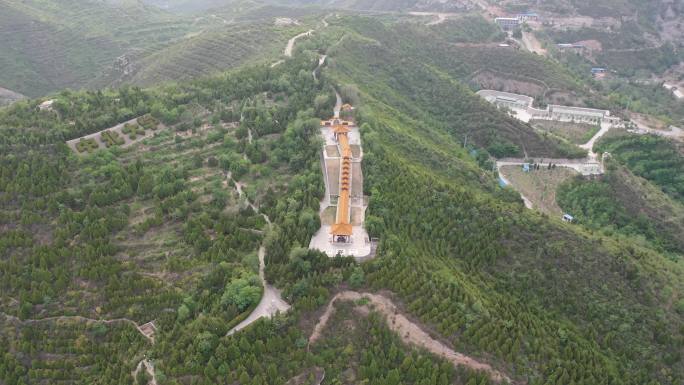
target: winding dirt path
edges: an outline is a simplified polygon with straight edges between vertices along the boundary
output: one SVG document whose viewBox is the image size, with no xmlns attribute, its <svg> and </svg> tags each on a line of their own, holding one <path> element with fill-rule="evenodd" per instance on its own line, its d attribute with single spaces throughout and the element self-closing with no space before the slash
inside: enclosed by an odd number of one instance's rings
<svg viewBox="0 0 684 385">
<path fill-rule="evenodd" d="M 305 32 L 301 33 L 295 36 L 289 40 L 284 51 L 284 55 L 288 57 L 292 57 L 292 54 L 296 40 L 303 37 L 309 36 L 315 31 L 312 29 Z"/>
<path fill-rule="evenodd" d="M 259 276 L 264 290 L 261 300 L 255 309 L 251 312 L 247 318 L 228 331 L 227 335 L 231 335 L 245 328 L 262 317 L 270 318 L 280 312 L 285 312 L 289 310 L 290 305 L 282 299 L 282 292 L 270 284 L 266 281 L 264 272 L 265 266 L 265 255 L 266 251 L 263 243 L 258 250 L 259 266 Z M 258 208 L 245 196 L 240 182 L 233 180 L 230 172 L 227 178 L 232 180 L 239 195 L 244 196 L 247 203 L 255 212 L 263 216 L 268 225 L 269 229 L 273 226 L 269 217 L 265 214 L 260 212 Z"/>
<path fill-rule="evenodd" d="M 429 16 L 435 18 L 424 25 L 431 26 L 440 24 L 444 22 L 450 17 L 459 15 L 455 13 L 450 13 L 428 12 L 409 12 L 410 15 L 414 16 L 418 16 L 422 17 Z"/>
<path fill-rule="evenodd" d="M 110 324 L 117 323 L 124 323 L 132 325 L 152 344 L 154 344 L 154 332 L 147 333 L 143 330 L 143 326 L 147 327 L 147 325 L 152 324 L 152 322 L 142 325 L 140 325 L 134 321 L 127 318 L 107 319 L 96 319 L 80 316 L 60 316 L 48 317 L 40 319 L 29 319 L 23 320 L 17 317 L 4 313 L 0 313 L 3 316 L 13 322 L 24 324 L 32 324 L 46 322 L 72 321 L 81 322 L 89 322 Z M 139 362 L 135 370 L 131 373 L 135 381 L 135 379 L 137 374 L 143 365 L 150 378 L 148 385 L 157 385 L 156 375 L 154 367 L 151 361 L 145 358 Z M 152 326 L 155 331 L 156 327 Z"/>
<path fill-rule="evenodd" d="M 14 322 L 25 324 L 39 323 L 44 322 L 57 321 L 70 321 L 87 322 L 111 324 L 116 323 L 127 323 L 134 326 L 142 335 L 152 343 L 154 343 L 154 339 L 153 335 L 149 335 L 143 331 L 140 325 L 134 321 L 127 318 L 105 319 L 95 319 L 82 316 L 56 316 L 37 319 L 27 319 L 23 320 L 17 317 L 2 312 L 1 315 Z"/>
<path fill-rule="evenodd" d="M 336 99 L 336 103 L 334 107 L 334 116 L 335 118 L 339 118 L 340 117 L 340 113 L 342 106 L 342 100 L 341 96 L 337 90 L 335 90 Z"/>
<path fill-rule="evenodd" d="M 132 373 L 133 379 L 135 380 L 138 373 L 142 368 L 144 366 L 147 373 L 150 378 L 148 385 L 157 385 L 157 381 L 156 374 L 154 366 L 151 361 L 145 358 L 139 362 L 135 369 Z"/>
<path fill-rule="evenodd" d="M 423 348 L 450 361 L 455 366 L 462 365 L 475 370 L 487 372 L 492 380 L 500 384 L 504 380 L 511 382 L 510 378 L 504 374 L 494 369 L 488 364 L 480 362 L 475 359 L 453 350 L 441 342 L 433 338 L 419 326 L 411 321 L 403 315 L 390 299 L 380 294 L 364 293 L 353 291 L 343 291 L 334 296 L 316 325 L 308 341 L 309 346 L 315 343 L 321 336 L 329 320 L 335 309 L 334 304 L 336 300 L 347 301 L 356 301 L 364 298 L 369 300 L 376 310 L 386 317 L 387 324 L 391 330 L 397 333 L 405 343 Z"/>
<path fill-rule="evenodd" d="M 320 55 L 319 57 L 319 61 L 317 67 L 313 70 L 312 74 L 315 81 L 318 81 L 318 78 L 317 73 L 323 65 L 325 62 L 327 58 L 327 55 Z"/>
</svg>

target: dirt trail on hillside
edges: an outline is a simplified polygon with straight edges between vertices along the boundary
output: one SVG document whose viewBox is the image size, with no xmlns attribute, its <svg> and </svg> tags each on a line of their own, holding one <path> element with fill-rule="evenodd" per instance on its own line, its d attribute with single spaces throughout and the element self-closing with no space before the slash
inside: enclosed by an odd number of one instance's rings
<svg viewBox="0 0 684 385">
<path fill-rule="evenodd" d="M 410 15 L 423 17 L 430 16 L 434 19 L 426 23 L 427 26 L 431 26 L 440 24 L 446 21 L 450 17 L 459 15 L 455 13 L 449 13 L 427 12 L 409 12 Z"/>
<path fill-rule="evenodd" d="M 245 328 L 262 317 L 270 318 L 279 312 L 283 313 L 290 309 L 290 305 L 283 300 L 281 291 L 270 284 L 266 281 L 264 272 L 265 266 L 265 255 L 266 251 L 263 243 L 258 250 L 259 268 L 259 277 L 264 290 L 262 297 L 256 308 L 251 312 L 247 318 L 228 331 L 227 335 L 231 335 Z M 255 213 L 262 215 L 270 229 L 272 225 L 270 218 L 265 214 L 261 212 L 257 206 L 250 202 L 242 189 L 243 185 L 239 182 L 232 179 L 232 175 L 228 173 L 227 179 L 232 180 L 239 195 L 244 196 L 247 204 L 253 209 Z"/>
<path fill-rule="evenodd" d="M 292 57 L 292 51 L 293 51 L 296 40 L 303 37 L 309 36 L 315 31 L 312 29 L 310 30 L 297 35 L 289 40 L 286 47 L 284 51 L 284 55 L 288 57 Z"/>
<path fill-rule="evenodd" d="M 433 338 L 419 326 L 411 321 L 403 315 L 390 299 L 380 294 L 364 293 L 353 291 L 344 291 L 335 295 L 328 305 L 324 313 L 316 324 L 308 342 L 309 346 L 315 343 L 321 336 L 334 310 L 334 304 L 336 300 L 349 301 L 355 301 L 365 298 L 369 300 L 376 310 L 385 316 L 390 329 L 398 334 L 404 343 L 423 348 L 446 359 L 456 366 L 462 365 L 475 370 L 487 372 L 492 380 L 499 383 L 504 380 L 511 382 L 510 378 L 498 371 L 492 368 L 489 364 L 483 363 L 461 353 L 456 352 L 441 342 Z"/>
<path fill-rule="evenodd" d="M 0 313 L 2 315 L 11 321 L 19 323 L 26 324 L 55 321 L 57 322 L 62 321 L 70 321 L 87 322 L 111 324 L 114 323 L 127 323 L 132 325 L 147 339 L 152 343 L 154 343 L 154 339 L 153 335 L 147 334 L 145 333 L 139 324 L 134 321 L 127 318 L 107 319 L 95 319 L 82 316 L 56 316 L 39 319 L 27 319 L 23 320 L 17 317 L 4 313 Z"/>
<path fill-rule="evenodd" d="M 144 366 L 147 372 L 149 379 L 148 385 L 157 385 L 156 373 L 153 365 L 148 359 L 144 359 L 138 363 L 135 370 L 131 373 L 134 380 L 135 380 L 138 373 L 142 368 Z"/>
</svg>

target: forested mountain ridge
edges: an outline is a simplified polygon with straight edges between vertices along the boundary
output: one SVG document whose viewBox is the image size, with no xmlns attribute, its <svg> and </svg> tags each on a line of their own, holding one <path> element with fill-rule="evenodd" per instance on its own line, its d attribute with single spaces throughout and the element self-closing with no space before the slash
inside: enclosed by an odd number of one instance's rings
<svg viewBox="0 0 684 385">
<path fill-rule="evenodd" d="M 4 70 L 0 78 L 1 85 L 30 96 L 39 96 L 45 93 L 68 87 L 107 86 L 105 72 L 113 72 L 116 57 L 126 54 L 141 53 L 148 49 L 155 49 L 181 37 L 190 30 L 190 24 L 181 21 L 174 17 L 134 1 L 117 4 L 89 1 L 63 1 L 4 1 L 0 3 L 0 42 L 3 54 L 0 60 Z M 154 39 L 149 38 L 154 33 Z"/>
<path fill-rule="evenodd" d="M 488 155 L 558 156 L 563 148 L 483 102 L 466 85 L 470 74 L 497 53 L 485 47 L 450 46 L 445 38 L 425 42 L 420 27 L 378 23 L 365 17 L 329 18 L 330 25 L 298 44 L 294 57 L 276 65 L 248 66 L 220 75 L 145 89 L 125 86 L 117 90 L 62 92 L 54 96 L 53 111 L 39 111 L 38 100 L 20 101 L 0 111 L 0 346 L 9 347 L 0 358 L 0 380 L 10 385 L 61 381 L 73 383 L 149 383 L 144 374 L 130 375 L 143 358 L 153 361 L 158 384 L 282 384 L 316 366 L 325 369 L 325 383 L 480 385 L 493 383 L 486 373 L 474 373 L 402 342 L 370 306 L 365 316 L 344 302 L 316 346 L 307 342 L 316 320 L 335 293 L 348 288 L 382 292 L 396 301 L 398 309 L 455 350 L 489 364 L 519 384 L 592 384 L 674 385 L 682 382 L 684 272 L 680 262 L 632 240 L 596 234 L 525 209 L 517 193 L 499 186 Z M 324 190 L 320 160 L 320 119 L 331 117 L 335 88 L 353 105 L 364 143 L 364 186 L 370 201 L 366 229 L 380 241 L 375 259 L 362 264 L 303 248 L 320 225 L 317 213 Z M 139 144 L 77 155 L 63 142 L 148 114 L 160 122 L 155 132 Z M 266 247 L 266 275 L 292 306 L 291 311 L 228 336 L 227 331 L 249 314 L 261 296 L 255 253 L 260 244 Z M 583 87 L 571 76 L 533 55 L 502 53 L 510 62 L 563 87 Z M 104 322 L 118 318 L 155 323 L 154 344 L 130 326 Z M 458 36 L 469 42 L 490 41 L 487 28 Z M 328 55 L 324 65 L 317 69 L 321 54 Z"/>
<path fill-rule="evenodd" d="M 274 18 L 282 16 L 308 17 L 312 12 L 304 9 L 274 8 L 266 4 L 248 2 L 232 7 L 222 7 L 212 14 L 190 15 L 174 14 L 139 1 L 127 1 L 121 2 L 32 0 L 28 1 L 7 0 L 0 3 L 0 49 L 5 53 L 0 58 L 0 64 L 5 69 L 0 75 L 0 86 L 33 97 L 37 97 L 64 89 L 95 89 L 126 84 L 148 85 L 212 75 L 249 62 L 278 57 L 288 39 L 305 29 L 305 26 L 274 26 Z"/>
<path fill-rule="evenodd" d="M 511 53 L 487 46 L 458 46 L 453 41 L 487 42 L 491 35 L 479 34 L 474 30 L 458 30 L 456 35 L 451 25 L 438 26 L 441 30 L 424 31 L 423 27 L 410 23 L 379 23 L 371 18 L 360 18 L 356 17 L 334 21 L 357 33 L 357 39 L 351 32 L 333 50 L 340 53 L 330 60 L 356 84 L 374 85 L 368 89 L 374 96 L 384 99 L 388 105 L 409 115 L 415 120 L 438 125 L 466 144 L 470 141 L 496 157 L 514 156 L 575 157 L 576 151 L 551 138 L 541 136 L 529 126 L 496 111 L 463 84 L 479 69 L 488 69 L 514 72 L 520 75 L 528 74 L 543 79 L 551 85 L 567 89 L 580 88 L 569 74 L 554 71 L 554 66 L 532 55 Z M 361 63 L 357 57 L 369 58 Z M 403 39 L 394 39 L 395 35 L 401 35 Z"/>
</svg>

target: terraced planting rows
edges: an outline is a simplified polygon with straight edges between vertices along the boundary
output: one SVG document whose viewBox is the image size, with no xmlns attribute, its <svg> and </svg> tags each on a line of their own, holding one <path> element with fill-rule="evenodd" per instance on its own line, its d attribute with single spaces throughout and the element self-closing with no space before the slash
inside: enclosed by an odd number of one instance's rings
<svg viewBox="0 0 684 385">
<path fill-rule="evenodd" d="M 91 138 L 87 139 L 82 139 L 76 144 L 76 148 L 79 153 L 81 153 L 86 152 L 91 153 L 100 147 L 99 146 L 99 145 L 94 139 Z"/>
<path fill-rule="evenodd" d="M 16 379 L 27 374 L 33 383 L 53 383 L 58 380 L 62 383 L 96 383 L 104 371 L 110 372 L 112 377 L 120 379 L 120 383 L 126 383 L 142 352 L 149 345 L 143 336 L 130 325 L 120 324 L 110 324 L 72 321 L 24 323 L 0 315 L 0 328 L 4 331 L 0 336 L 0 345 L 9 353 L 0 357 L 0 367 Z M 28 371 L 13 357 L 19 357 L 31 367 Z M 9 380 L 8 384 L 22 382 L 13 382 Z"/>
<path fill-rule="evenodd" d="M 39 96 L 52 91 L 64 88 L 96 87 L 108 85 L 121 74 L 113 68 L 116 58 L 123 54 L 142 57 L 160 49 L 184 36 L 194 28 L 190 23 L 171 15 L 132 3 L 113 5 L 100 2 L 64 1 L 38 1 L 31 0 L 22 2 L 0 2 L 0 49 L 3 53 L 0 60 L 3 70 L 0 74 L 0 83 L 4 86 L 30 96 Z"/>
<path fill-rule="evenodd" d="M 122 52 L 113 41 L 103 36 L 86 38 L 68 29 L 61 29 L 54 25 L 32 19 L 10 9 L 6 5 L 0 4 L 0 49 L 3 53 L 0 57 L 0 64 L 4 70 L 0 74 L 0 84 L 29 96 L 38 96 L 50 91 L 69 86 L 84 84 L 91 80 L 98 68 L 102 68 Z"/>
<path fill-rule="evenodd" d="M 91 153 L 98 149 L 103 147 L 108 148 L 116 146 L 129 146 L 138 141 L 155 132 L 160 126 L 159 121 L 155 118 L 148 114 L 141 117 L 118 125 L 106 130 L 68 141 L 67 144 L 75 151 L 79 154 Z"/>
<path fill-rule="evenodd" d="M 299 28 L 277 28 L 269 24 L 258 24 L 252 27 L 237 26 L 227 30 L 206 32 L 161 51 L 144 59 L 140 65 L 142 69 L 134 75 L 131 82 L 138 84 L 146 85 L 161 81 L 176 80 L 212 74 L 244 63 L 248 61 L 277 56 L 289 37 L 299 32 Z"/>
</svg>

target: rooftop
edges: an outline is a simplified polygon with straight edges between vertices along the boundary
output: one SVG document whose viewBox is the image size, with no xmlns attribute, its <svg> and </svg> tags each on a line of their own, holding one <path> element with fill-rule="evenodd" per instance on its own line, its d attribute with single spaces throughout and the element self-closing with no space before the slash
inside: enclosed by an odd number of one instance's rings
<svg viewBox="0 0 684 385">
<path fill-rule="evenodd" d="M 331 226 L 331 234 L 334 235 L 351 236 L 353 232 L 353 229 L 351 224 L 347 223 L 339 223 Z"/>
</svg>

